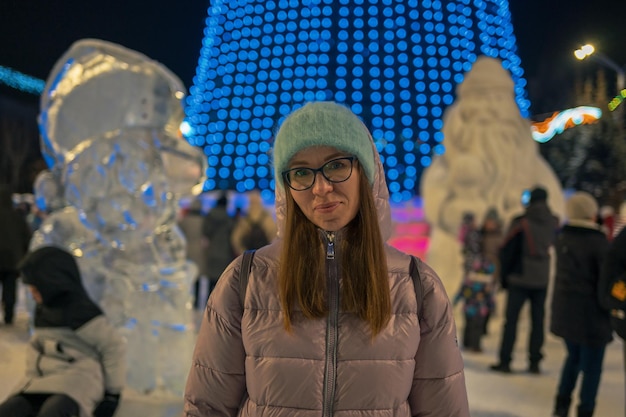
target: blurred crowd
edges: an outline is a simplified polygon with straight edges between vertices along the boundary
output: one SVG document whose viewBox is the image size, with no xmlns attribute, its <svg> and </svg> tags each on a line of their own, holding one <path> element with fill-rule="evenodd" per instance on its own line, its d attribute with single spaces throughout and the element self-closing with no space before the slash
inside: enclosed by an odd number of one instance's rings
<svg viewBox="0 0 626 417">
<path fill-rule="evenodd" d="M 239 196 L 236 202 L 234 198 L 229 201 L 228 193 L 221 193 L 213 198 L 206 198 L 202 195 L 198 196 L 182 209 L 179 215 L 178 225 L 186 239 L 187 258 L 196 264 L 197 270 L 193 293 L 194 299 L 193 304 L 195 309 L 202 309 L 222 273 L 233 260 L 247 250 L 257 249 L 271 242 L 276 237 L 276 223 L 272 213 L 265 206 L 260 194 L 256 189 Z"/>
</svg>

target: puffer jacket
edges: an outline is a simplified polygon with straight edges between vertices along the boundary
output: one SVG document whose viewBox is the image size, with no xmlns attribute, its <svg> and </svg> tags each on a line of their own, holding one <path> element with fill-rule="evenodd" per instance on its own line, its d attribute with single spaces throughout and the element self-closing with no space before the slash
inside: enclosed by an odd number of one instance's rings
<svg viewBox="0 0 626 417">
<path fill-rule="evenodd" d="M 79 405 L 81 417 L 89 417 L 97 405 L 102 399 L 105 392 L 120 393 L 125 383 L 125 343 L 115 328 L 109 324 L 105 316 L 99 315 L 76 330 L 64 327 L 37 328 L 27 347 L 26 364 L 26 376 L 16 387 L 12 394 L 25 393 L 64 393 L 76 401 Z"/>
<path fill-rule="evenodd" d="M 329 316 L 323 319 L 306 319 L 296 310 L 291 333 L 285 332 L 277 284 L 278 262 L 284 228 L 285 210 L 284 190 L 278 188 L 276 198 L 278 239 L 257 251 L 253 262 L 243 307 L 239 298 L 239 278 L 241 257 L 232 262 L 224 272 L 208 302 L 198 336 L 185 392 L 184 415 L 189 417 L 214 416 L 389 417 L 429 416 L 444 417 L 469 417 L 469 411 L 461 353 L 457 345 L 456 328 L 449 299 L 437 274 L 423 263 L 419 263 L 423 290 L 423 315 L 418 317 L 419 308 L 409 270 L 410 256 L 386 245 L 386 253 L 393 315 L 386 327 L 373 340 L 368 325 L 354 315 L 339 309 L 341 251 L 342 230 L 334 233 L 335 258 L 327 259 Z M 380 161 L 376 152 L 377 172 L 373 188 L 381 230 L 385 239 L 389 238 L 391 227 L 388 194 Z"/>
<path fill-rule="evenodd" d="M 101 310 L 88 296 L 83 286 L 77 263 L 72 254 L 53 246 L 39 248 L 27 256 L 19 266 L 24 284 L 35 286 L 43 300 L 36 307 L 34 321 L 35 329 L 27 348 L 26 359 L 26 376 L 17 386 L 13 394 L 24 393 L 59 393 L 68 395 L 78 403 L 81 417 L 89 417 L 106 392 L 119 395 L 125 385 L 126 373 L 126 343 L 119 332 L 109 322 Z"/>
</svg>

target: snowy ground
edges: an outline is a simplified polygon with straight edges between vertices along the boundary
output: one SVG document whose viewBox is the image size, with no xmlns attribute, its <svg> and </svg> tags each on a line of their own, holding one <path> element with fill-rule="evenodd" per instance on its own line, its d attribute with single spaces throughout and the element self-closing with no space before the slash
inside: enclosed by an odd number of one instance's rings
<svg viewBox="0 0 626 417">
<path fill-rule="evenodd" d="M 488 366 L 495 362 L 501 327 L 501 314 L 497 315 L 490 323 L 489 335 L 484 339 L 484 353 L 464 353 L 468 394 L 473 417 L 531 417 L 551 415 L 553 399 L 564 352 L 561 341 L 549 334 L 546 340 L 545 349 L 546 358 L 542 364 L 542 374 L 538 376 L 523 372 L 527 365 L 525 358 L 524 346 L 527 340 L 527 311 L 523 310 L 523 319 L 520 324 L 518 341 L 513 368 L 519 372 L 509 375 L 502 375 L 488 371 Z M 10 327 L 0 325 L 0 401 L 6 397 L 12 387 L 21 376 L 24 368 L 24 346 L 28 338 L 28 317 L 21 301 L 15 325 Z M 608 346 L 595 416 L 602 417 L 624 417 L 624 375 L 622 341 L 616 340 Z M 181 415 L 182 407 L 182 400 L 155 393 L 148 398 L 129 391 L 124 393 L 124 399 L 115 417 L 135 417 L 139 416 L 162 417 L 177 417 Z M 24 293 L 22 288 L 19 295 L 23 301 Z M 505 305 L 502 299 L 498 306 Z M 456 309 L 457 317 L 460 313 L 460 309 Z M 503 299 L 503 293 L 498 296 Z"/>
</svg>

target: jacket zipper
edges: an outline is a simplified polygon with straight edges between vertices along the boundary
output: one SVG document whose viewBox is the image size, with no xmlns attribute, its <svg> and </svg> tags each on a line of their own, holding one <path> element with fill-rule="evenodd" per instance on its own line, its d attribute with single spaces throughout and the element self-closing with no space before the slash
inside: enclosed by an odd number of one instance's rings
<svg viewBox="0 0 626 417">
<path fill-rule="evenodd" d="M 325 232 L 327 240 L 326 255 L 328 295 L 328 303 L 329 311 L 327 320 L 326 339 L 324 387 L 322 417 L 332 417 L 334 412 L 333 409 L 336 387 L 337 365 L 338 314 L 339 310 L 339 280 L 335 255 L 335 232 Z"/>
</svg>

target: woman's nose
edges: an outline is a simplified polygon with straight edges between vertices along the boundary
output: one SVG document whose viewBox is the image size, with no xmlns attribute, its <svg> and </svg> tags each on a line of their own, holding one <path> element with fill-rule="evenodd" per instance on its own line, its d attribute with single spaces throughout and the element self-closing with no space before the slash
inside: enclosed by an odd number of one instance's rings
<svg viewBox="0 0 626 417">
<path fill-rule="evenodd" d="M 315 181 L 312 187 L 313 194 L 324 194 L 333 190 L 333 184 L 324 177 L 321 172 L 317 172 L 316 175 Z"/>
</svg>

